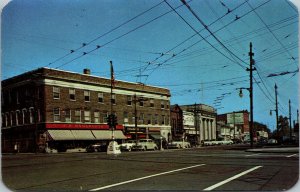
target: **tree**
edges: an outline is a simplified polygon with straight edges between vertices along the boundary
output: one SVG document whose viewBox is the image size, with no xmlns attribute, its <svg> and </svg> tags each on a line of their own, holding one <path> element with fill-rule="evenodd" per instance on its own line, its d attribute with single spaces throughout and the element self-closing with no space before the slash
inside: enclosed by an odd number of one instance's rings
<svg viewBox="0 0 300 192">
<path fill-rule="evenodd" d="M 281 140 L 285 136 L 289 136 L 289 121 L 288 117 L 279 116 L 278 121 L 278 130 L 274 130 L 273 134 L 274 134 L 275 137 Z"/>
</svg>

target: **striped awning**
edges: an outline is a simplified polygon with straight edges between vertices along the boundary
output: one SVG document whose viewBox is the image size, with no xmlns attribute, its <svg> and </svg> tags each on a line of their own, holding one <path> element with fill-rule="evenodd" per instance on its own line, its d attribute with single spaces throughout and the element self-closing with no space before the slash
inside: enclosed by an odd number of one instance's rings
<svg viewBox="0 0 300 192">
<path fill-rule="evenodd" d="M 65 140 L 111 140 L 112 138 L 112 131 L 110 130 L 60 130 L 57 129 L 53 130 L 48 130 L 48 134 L 49 140 L 58 140 L 56 141 Z M 117 139 L 125 139 L 127 138 L 123 133 L 121 130 L 115 130 L 114 133 L 114 138 Z"/>
</svg>

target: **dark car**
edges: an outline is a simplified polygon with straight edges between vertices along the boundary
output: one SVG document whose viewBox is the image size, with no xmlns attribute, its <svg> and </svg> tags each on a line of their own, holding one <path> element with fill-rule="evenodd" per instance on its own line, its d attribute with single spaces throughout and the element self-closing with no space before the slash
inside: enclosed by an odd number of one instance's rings
<svg viewBox="0 0 300 192">
<path fill-rule="evenodd" d="M 87 148 L 86 146 L 86 151 L 89 152 L 102 152 L 107 151 L 107 145 L 103 144 L 93 144 L 89 145 Z"/>
</svg>

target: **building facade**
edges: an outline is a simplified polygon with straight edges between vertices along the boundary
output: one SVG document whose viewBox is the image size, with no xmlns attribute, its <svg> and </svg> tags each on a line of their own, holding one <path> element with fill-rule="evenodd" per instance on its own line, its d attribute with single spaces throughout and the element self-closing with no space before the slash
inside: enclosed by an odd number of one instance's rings
<svg viewBox="0 0 300 192">
<path fill-rule="evenodd" d="M 85 70 L 83 74 L 45 68 L 40 68 L 2 81 L 2 151 L 10 151 L 17 150 L 21 152 L 29 152 L 42 150 L 46 146 L 50 145 L 63 150 L 71 146 L 84 146 L 97 141 L 111 140 L 113 136 L 117 140 L 129 138 L 144 138 L 152 136 L 157 137 L 162 136 L 166 138 L 171 133 L 170 118 L 170 92 L 168 89 L 115 80 L 115 87 L 111 90 L 111 80 L 91 75 L 89 70 Z M 116 115 L 118 124 L 114 131 L 107 126 L 107 116 L 112 113 Z"/>
<path fill-rule="evenodd" d="M 177 105 L 172 105 L 170 110 L 171 116 L 171 120 L 170 118 L 171 124 L 172 136 L 172 140 L 176 140 L 176 141 L 180 140 L 184 137 L 183 132 L 184 134 L 183 123 L 183 112 L 180 107 L 180 106 L 176 104 Z"/>
<path fill-rule="evenodd" d="M 232 128 L 230 136 L 232 138 L 230 139 L 245 140 L 245 138 L 249 138 L 250 133 L 249 122 L 249 112 L 246 110 L 242 111 L 239 111 L 223 114 L 218 115 L 216 120 L 225 126 L 230 127 Z"/>
<path fill-rule="evenodd" d="M 180 106 L 183 111 L 183 121 L 185 137 L 194 145 L 199 145 L 205 141 L 209 141 L 216 140 L 216 130 L 217 132 L 216 123 L 216 115 L 217 117 L 216 111 L 213 107 L 203 104 L 195 104 L 193 105 L 184 105 Z"/>
</svg>

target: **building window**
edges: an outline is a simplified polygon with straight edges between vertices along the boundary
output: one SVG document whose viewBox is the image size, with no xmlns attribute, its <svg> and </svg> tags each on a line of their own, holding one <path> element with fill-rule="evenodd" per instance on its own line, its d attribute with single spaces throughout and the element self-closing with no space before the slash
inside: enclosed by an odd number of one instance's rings
<svg viewBox="0 0 300 192">
<path fill-rule="evenodd" d="M 140 113 L 139 119 L 139 123 L 143 124 L 144 122 L 144 113 Z"/>
<path fill-rule="evenodd" d="M 54 108 L 53 111 L 54 118 L 54 122 L 60 121 L 60 108 Z"/>
<path fill-rule="evenodd" d="M 22 120 L 21 124 L 26 124 L 25 119 L 26 121 L 26 114 L 27 110 L 25 109 L 23 109 L 22 112 Z"/>
<path fill-rule="evenodd" d="M 147 124 L 152 124 L 152 114 L 148 114 Z"/>
<path fill-rule="evenodd" d="M 167 100 L 166 105 L 166 109 L 169 109 L 169 102 Z"/>
<path fill-rule="evenodd" d="M 103 115 L 103 123 L 107 123 L 108 113 L 109 112 L 104 112 Z"/>
<path fill-rule="evenodd" d="M 53 98 L 56 99 L 60 99 L 60 88 L 58 87 L 53 87 Z"/>
<path fill-rule="evenodd" d="M 6 117 L 4 113 L 2 113 L 2 127 L 6 127 L 5 122 L 5 117 Z"/>
<path fill-rule="evenodd" d="M 142 97 L 139 101 L 139 106 L 142 106 L 140 107 L 144 106 L 144 101 Z"/>
<path fill-rule="evenodd" d="M 164 109 L 165 108 L 164 101 L 161 101 L 161 109 Z"/>
<path fill-rule="evenodd" d="M 165 120 L 166 122 L 165 115 L 162 115 L 161 120 L 161 124 L 164 125 L 165 125 Z"/>
<path fill-rule="evenodd" d="M 98 93 L 98 101 L 99 103 L 103 103 L 104 102 L 104 98 L 103 93 Z"/>
<path fill-rule="evenodd" d="M 76 122 L 81 122 L 81 110 L 80 109 L 76 109 L 75 111 L 74 120 Z"/>
<path fill-rule="evenodd" d="M 154 124 L 158 124 L 158 114 L 155 114 L 154 119 Z"/>
<path fill-rule="evenodd" d="M 19 93 L 20 92 L 16 91 L 16 103 L 19 104 L 20 104 L 19 99 Z"/>
<path fill-rule="evenodd" d="M 84 121 L 87 122 L 91 122 L 90 111 L 84 111 Z"/>
<path fill-rule="evenodd" d="M 35 109 L 31 108 L 29 110 L 29 123 L 31 124 L 35 122 L 33 122 L 34 120 L 34 110 Z"/>
<path fill-rule="evenodd" d="M 123 114 L 124 122 L 124 123 L 128 123 L 128 119 L 129 121 L 128 116 L 128 112 L 126 111 L 125 110 Z"/>
<path fill-rule="evenodd" d="M 112 104 L 116 104 L 116 95 L 114 94 L 112 94 L 112 96 L 111 100 Z"/>
<path fill-rule="evenodd" d="M 85 102 L 89 102 L 90 100 L 90 91 L 84 91 L 84 98 Z"/>
<path fill-rule="evenodd" d="M 152 99 L 150 99 L 150 107 L 154 107 L 154 100 Z"/>
<path fill-rule="evenodd" d="M 20 111 L 18 109 L 16 112 L 16 125 L 19 125 Z"/>
<path fill-rule="evenodd" d="M 127 96 L 127 105 L 130 105 L 131 107 L 132 103 L 132 96 Z"/>
<path fill-rule="evenodd" d="M 71 110 L 69 109 L 65 109 L 65 122 L 71 122 Z"/>
<path fill-rule="evenodd" d="M 171 123 L 169 122 L 170 120 L 169 116 L 166 116 L 165 124 L 168 125 Z"/>
<path fill-rule="evenodd" d="M 99 111 L 95 111 L 94 114 L 94 123 L 100 123 L 100 112 Z"/>
<path fill-rule="evenodd" d="M 75 101 L 76 100 L 75 93 L 75 89 L 69 89 L 69 94 L 70 100 Z"/>
</svg>

